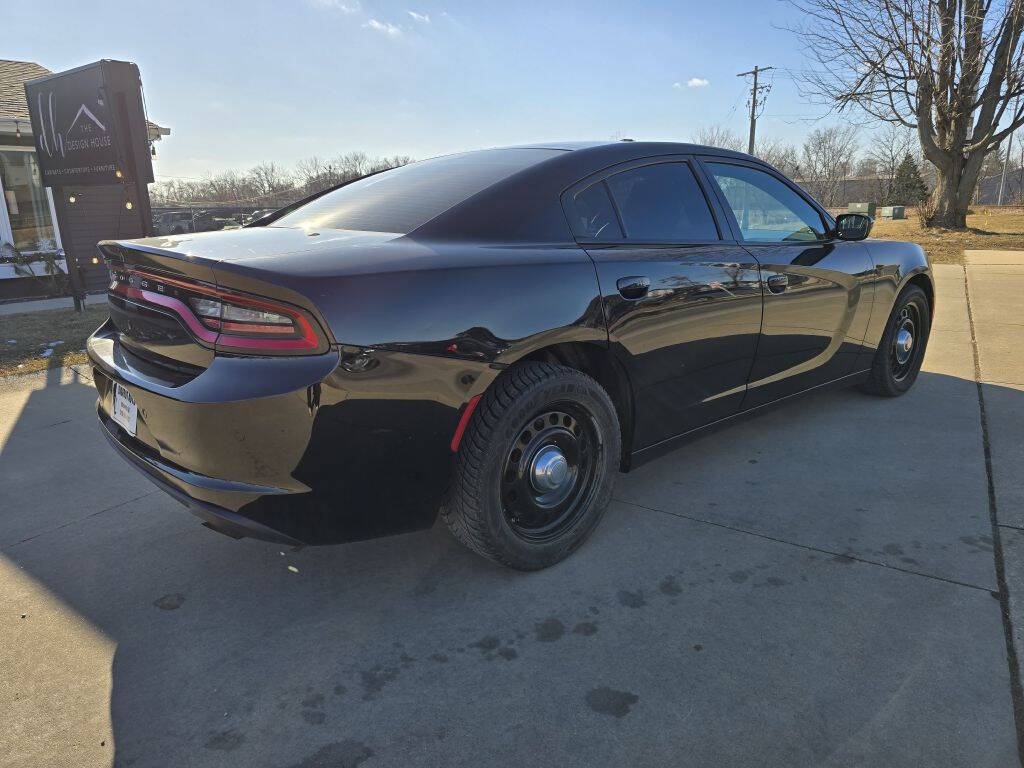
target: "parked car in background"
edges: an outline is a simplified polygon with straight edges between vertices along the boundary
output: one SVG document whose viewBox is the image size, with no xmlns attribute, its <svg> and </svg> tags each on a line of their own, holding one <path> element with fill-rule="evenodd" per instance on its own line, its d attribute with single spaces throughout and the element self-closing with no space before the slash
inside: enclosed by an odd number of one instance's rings
<svg viewBox="0 0 1024 768">
<path fill-rule="evenodd" d="M 157 234 L 181 234 L 195 231 L 192 212 L 188 211 L 173 211 L 159 214 L 154 217 L 155 221 L 155 229 Z"/>
<path fill-rule="evenodd" d="M 102 428 L 116 451 L 219 532 L 295 544 L 337 543 L 427 528 L 440 513 L 458 540 L 485 557 L 518 569 L 540 569 L 566 557 L 593 532 L 611 496 L 613 477 L 699 433 L 823 387 L 858 385 L 873 395 L 899 396 L 913 386 L 925 353 L 935 300 L 930 264 L 917 244 L 865 240 L 873 220 L 857 213 L 833 217 L 788 178 L 750 155 L 683 143 L 605 142 L 506 148 L 440 157 L 375 174 L 283 208 L 252 226 L 230 232 L 103 242 L 99 247 L 111 270 L 110 319 L 88 340 Z"/>
</svg>

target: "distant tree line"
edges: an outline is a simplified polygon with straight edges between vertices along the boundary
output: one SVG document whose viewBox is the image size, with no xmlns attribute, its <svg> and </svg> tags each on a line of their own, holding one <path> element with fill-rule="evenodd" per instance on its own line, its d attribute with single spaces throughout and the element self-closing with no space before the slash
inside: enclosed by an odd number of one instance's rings
<svg viewBox="0 0 1024 768">
<path fill-rule="evenodd" d="M 187 206 L 199 207 L 228 206 L 244 206 L 260 208 L 277 208 L 323 190 L 368 174 L 404 165 L 412 161 L 410 156 L 372 157 L 363 152 L 350 152 L 331 159 L 314 156 L 303 160 L 290 168 L 271 162 L 259 164 L 246 171 L 226 171 L 201 179 L 171 179 L 154 184 L 150 190 L 152 205 L 160 207 Z"/>
<path fill-rule="evenodd" d="M 935 169 L 921 156 L 916 134 L 897 125 L 884 124 L 880 130 L 867 134 L 854 124 L 817 127 L 798 145 L 770 138 L 760 139 L 755 147 L 755 155 L 795 180 L 827 208 L 843 207 L 850 202 L 873 202 L 879 205 L 917 206 L 925 201 L 936 183 Z M 1013 154 L 1006 162 L 1008 180 L 1003 203 L 1024 204 L 1024 147 L 1015 146 Z M 746 139 L 721 126 L 709 126 L 697 132 L 691 139 L 696 143 L 746 152 Z M 979 178 L 991 191 L 1002 173 L 1006 151 L 997 147 L 986 156 Z M 850 198 L 851 193 L 860 199 Z"/>
<path fill-rule="evenodd" d="M 828 209 L 842 207 L 851 202 L 874 202 L 879 205 L 915 206 L 924 201 L 936 183 L 934 167 L 922 158 L 914 132 L 886 123 L 881 130 L 866 134 L 855 124 L 822 126 L 811 131 L 799 145 L 768 137 L 759 139 L 754 154 L 796 181 Z M 358 150 L 327 159 L 312 155 L 289 168 L 273 162 L 259 164 L 246 171 L 226 171 L 201 179 L 171 179 L 151 186 L 151 200 L 156 207 L 201 207 L 230 206 L 260 208 L 276 208 L 366 174 L 401 166 L 414 160 L 409 156 L 374 157 Z M 1004 203 L 1024 204 L 1024 142 L 1018 143 L 1007 163 L 1008 181 Z M 723 126 L 713 125 L 701 129 L 691 139 L 696 143 L 745 152 L 746 140 Z M 986 156 L 979 177 L 990 192 L 1002 171 L 1006 152 L 997 147 Z"/>
</svg>

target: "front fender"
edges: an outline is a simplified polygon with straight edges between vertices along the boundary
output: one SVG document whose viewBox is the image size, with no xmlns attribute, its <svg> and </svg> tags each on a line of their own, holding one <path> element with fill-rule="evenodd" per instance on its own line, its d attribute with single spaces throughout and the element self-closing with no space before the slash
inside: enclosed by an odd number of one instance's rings
<svg viewBox="0 0 1024 768">
<path fill-rule="evenodd" d="M 879 345 L 897 297 L 910 281 L 923 274 L 928 281 L 930 297 L 934 297 L 934 282 L 931 265 L 923 249 L 915 243 L 874 240 L 866 240 L 866 245 L 875 265 L 874 290 L 874 302 L 864 342 L 864 347 L 858 367 L 866 368 Z M 932 304 L 932 315 L 934 316 L 934 298 Z"/>
</svg>

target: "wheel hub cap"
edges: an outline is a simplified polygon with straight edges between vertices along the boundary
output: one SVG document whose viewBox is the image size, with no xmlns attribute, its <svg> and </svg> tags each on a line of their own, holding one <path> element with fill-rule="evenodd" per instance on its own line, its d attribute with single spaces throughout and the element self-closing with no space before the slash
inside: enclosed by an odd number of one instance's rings
<svg viewBox="0 0 1024 768">
<path fill-rule="evenodd" d="M 901 364 L 905 363 L 909 358 L 914 342 L 913 336 L 911 332 L 906 326 L 899 330 L 895 340 L 897 361 Z"/>
<path fill-rule="evenodd" d="M 570 478 L 569 465 L 567 459 L 556 446 L 544 446 L 536 455 L 532 463 L 531 472 L 531 481 L 534 487 L 542 493 L 546 493 L 558 490 L 564 486 Z"/>
</svg>

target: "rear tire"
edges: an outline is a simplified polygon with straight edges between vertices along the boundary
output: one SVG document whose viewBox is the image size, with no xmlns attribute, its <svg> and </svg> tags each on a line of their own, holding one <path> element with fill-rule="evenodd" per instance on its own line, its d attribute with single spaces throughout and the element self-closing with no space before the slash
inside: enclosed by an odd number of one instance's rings
<svg viewBox="0 0 1024 768">
<path fill-rule="evenodd" d="M 594 380 L 576 369 L 548 363 L 530 362 L 514 366 L 502 374 L 486 392 L 470 420 L 456 456 L 452 485 L 441 514 L 455 537 L 468 548 L 493 561 L 518 570 L 538 570 L 559 562 L 582 544 L 599 522 L 610 499 L 622 447 L 617 415 L 608 393 Z"/>
<path fill-rule="evenodd" d="M 869 378 L 860 387 L 864 392 L 878 396 L 897 397 L 907 392 L 916 380 L 922 364 L 930 331 L 930 304 L 924 291 L 918 285 L 909 285 L 898 296 L 872 363 Z"/>
</svg>

